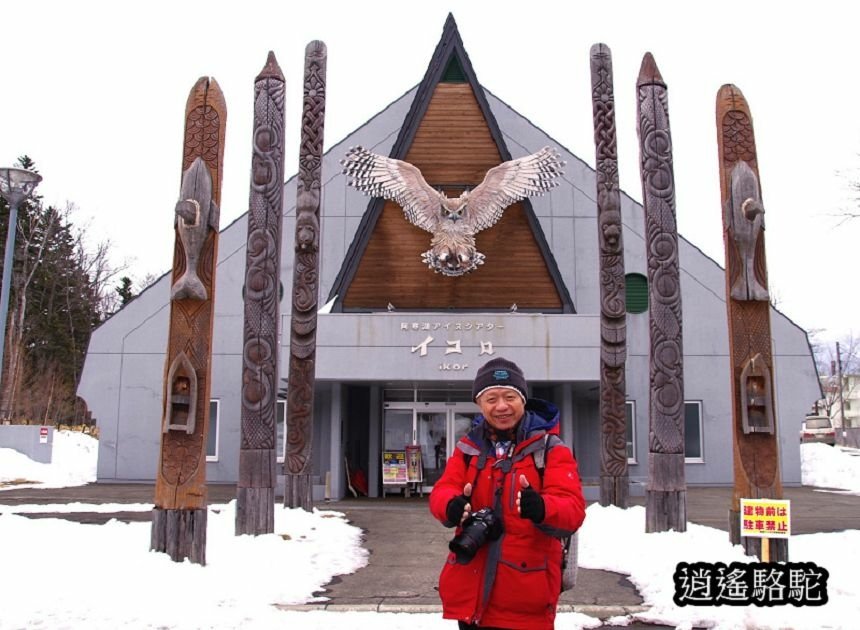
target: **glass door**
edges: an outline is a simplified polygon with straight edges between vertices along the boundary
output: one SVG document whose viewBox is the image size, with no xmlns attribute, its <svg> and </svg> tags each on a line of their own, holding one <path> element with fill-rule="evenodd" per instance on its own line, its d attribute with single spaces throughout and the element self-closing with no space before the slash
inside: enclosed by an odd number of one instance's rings
<svg viewBox="0 0 860 630">
<path fill-rule="evenodd" d="M 451 422 L 449 432 L 451 439 L 449 440 L 450 446 L 448 457 L 452 454 L 457 441 L 462 437 L 467 434 L 471 427 L 474 419 L 480 413 L 467 410 L 463 410 L 451 409 Z"/>
<path fill-rule="evenodd" d="M 448 438 L 447 432 L 448 420 L 448 414 L 444 411 L 423 411 L 417 412 L 417 443 L 421 448 L 424 470 L 424 485 L 432 486 L 438 480 L 445 467 Z"/>
<path fill-rule="evenodd" d="M 478 408 L 472 403 L 458 403 L 392 402 L 384 404 L 383 451 L 403 451 L 407 446 L 420 445 L 423 470 L 423 487 L 428 490 L 443 474 L 447 460 L 452 454 L 457 441 L 468 432 L 474 419 L 478 414 Z"/>
<path fill-rule="evenodd" d="M 403 451 L 407 445 L 413 445 L 415 432 L 414 434 L 413 409 L 386 409 L 385 412 L 383 450 L 388 451 Z"/>
</svg>

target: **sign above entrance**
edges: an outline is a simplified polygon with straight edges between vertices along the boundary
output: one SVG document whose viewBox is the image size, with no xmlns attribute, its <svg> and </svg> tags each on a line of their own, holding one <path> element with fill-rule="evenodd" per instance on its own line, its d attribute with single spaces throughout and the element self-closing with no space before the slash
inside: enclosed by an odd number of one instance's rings
<svg viewBox="0 0 860 630">
<path fill-rule="evenodd" d="M 483 330 L 490 331 L 496 329 L 501 330 L 505 328 L 504 324 L 497 324 L 490 322 L 469 321 L 461 322 L 433 322 L 426 321 L 422 322 L 400 322 L 400 330 L 405 331 L 426 331 L 443 329 L 446 331 L 453 330 L 458 331 L 463 330 L 468 331 L 472 330 L 479 331 Z"/>
<path fill-rule="evenodd" d="M 476 269 L 484 263 L 485 256 L 476 249 L 475 234 L 498 223 L 508 206 L 527 197 L 541 195 L 558 185 L 557 179 L 563 172 L 564 163 L 556 150 L 546 147 L 533 154 L 505 162 L 490 169 L 478 186 L 463 192 L 456 198 L 448 198 L 444 191 L 438 190 L 427 183 L 419 169 L 410 163 L 374 153 L 359 146 L 351 148 L 341 162 L 344 167 L 343 173 L 351 177 L 349 184 L 369 196 L 392 200 L 401 206 L 407 220 L 414 225 L 433 234 L 431 249 L 422 254 L 422 261 L 435 272 L 448 276 L 461 276 Z"/>
<path fill-rule="evenodd" d="M 460 360 L 456 362 L 450 360 L 458 357 L 449 357 L 449 355 L 464 355 L 462 339 L 446 339 L 443 346 L 441 340 L 428 333 L 423 340 L 410 347 L 410 352 L 420 357 L 428 357 L 428 348 L 435 343 L 439 350 L 444 350 L 443 355 L 444 361 L 439 364 L 438 369 L 442 371 L 465 371 L 470 365 Z M 454 332 L 474 332 L 488 333 L 494 330 L 505 330 L 505 325 L 492 322 L 476 321 L 434 322 L 427 321 L 421 322 L 400 322 L 400 330 L 407 332 L 439 331 Z M 476 352 L 478 357 L 485 355 L 494 355 L 495 351 L 492 341 L 482 339 L 477 341 L 478 346 L 471 351 Z"/>
</svg>

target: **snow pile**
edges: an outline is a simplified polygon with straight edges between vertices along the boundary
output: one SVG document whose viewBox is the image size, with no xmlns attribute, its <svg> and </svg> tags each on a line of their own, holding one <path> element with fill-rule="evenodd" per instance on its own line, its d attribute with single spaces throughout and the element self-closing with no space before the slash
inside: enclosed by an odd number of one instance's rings
<svg viewBox="0 0 860 630">
<path fill-rule="evenodd" d="M 838 447 L 833 447 L 819 443 L 801 444 L 801 477 L 803 485 L 825 488 L 834 488 L 847 490 L 860 493 L 860 450 Z"/>
<path fill-rule="evenodd" d="M 0 516 L 0 550 L 6 575 L 15 575 L 0 590 L 0 628 L 46 627 L 55 628 L 239 628 L 253 623 L 258 627 L 275 627 L 283 623 L 283 614 L 272 605 L 317 601 L 315 594 L 335 575 L 353 572 L 367 564 L 367 552 L 361 546 L 361 530 L 348 524 L 341 513 L 276 508 L 274 535 L 235 537 L 235 501 L 227 505 L 209 506 L 207 536 L 207 565 L 203 567 L 188 562 L 174 563 L 165 554 L 149 552 L 150 523 L 124 523 L 114 520 L 100 526 L 80 524 L 56 519 L 32 519 L 7 513 Z"/>
<path fill-rule="evenodd" d="M 337 512 L 290 510 L 276 505 L 275 534 L 255 537 L 234 535 L 235 503 L 209 507 L 206 566 L 173 562 L 164 554 L 149 552 L 150 524 L 111 521 L 104 525 L 86 525 L 58 519 L 28 519 L 21 515 L 29 512 L 149 510 L 152 504 L 118 505 L 0 506 L 0 559 L 6 579 L 0 589 L 0 628 L 157 628 L 161 629 L 290 627 L 305 630 L 340 630 L 383 627 L 393 630 L 447 630 L 453 625 L 438 614 L 282 611 L 276 605 L 318 601 L 321 589 L 336 575 L 352 573 L 367 564 L 368 554 L 361 546 L 361 533 Z M 645 508 L 622 509 L 590 505 L 580 536 L 580 563 L 582 567 L 608 570 L 628 575 L 650 609 L 635 618 L 681 628 L 782 629 L 855 628 L 860 617 L 860 582 L 855 577 L 860 554 L 860 531 L 793 536 L 790 543 L 791 562 L 811 562 L 829 571 L 826 606 L 675 606 L 673 575 L 679 562 L 749 562 L 739 546 L 730 545 L 727 532 L 690 523 L 686 532 L 645 533 Z M 84 435 L 58 433 L 53 465 L 43 466 L 5 450 L 0 451 L 0 479 L 31 478 L 44 484 L 85 483 L 94 479 L 96 441 Z M 804 484 L 860 490 L 860 459 L 839 448 L 813 444 L 801 446 Z M 555 627 L 566 630 L 599 626 L 599 620 L 575 613 L 561 613 Z M 612 618 L 615 625 L 629 625 L 629 617 Z"/>
<path fill-rule="evenodd" d="M 638 620 L 686 628 L 695 627 L 724 628 L 788 629 L 855 628 L 860 614 L 860 584 L 856 579 L 856 565 L 860 558 L 860 531 L 793 536 L 790 543 L 791 562 L 812 562 L 830 571 L 827 591 L 830 600 L 824 607 L 796 607 L 792 605 L 768 607 L 746 606 L 678 606 L 672 601 L 675 590 L 673 575 L 679 562 L 750 562 L 740 546 L 730 544 L 727 532 L 689 522 L 686 532 L 645 533 L 645 508 L 638 506 L 622 510 L 613 506 L 603 507 L 593 504 L 588 507 L 586 520 L 580 532 L 580 567 L 608 570 L 628 575 L 649 608 L 647 612 L 635 615 Z"/>
<path fill-rule="evenodd" d="M 54 431 L 52 450 L 52 462 L 48 464 L 36 462 L 13 449 L 0 448 L 0 488 L 13 487 L 17 488 L 34 487 L 54 488 L 84 485 L 96 480 L 98 449 L 98 442 L 95 438 L 77 431 Z M 11 482 L 17 482 L 12 485 L 6 485 Z"/>
</svg>

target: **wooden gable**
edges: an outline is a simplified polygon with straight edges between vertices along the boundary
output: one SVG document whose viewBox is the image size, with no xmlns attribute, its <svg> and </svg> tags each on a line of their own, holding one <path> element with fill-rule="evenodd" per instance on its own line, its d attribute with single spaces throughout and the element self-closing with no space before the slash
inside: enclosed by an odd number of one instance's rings
<svg viewBox="0 0 860 630">
<path fill-rule="evenodd" d="M 515 303 L 519 309 L 549 312 L 572 312 L 572 305 L 528 200 L 511 205 L 496 225 L 476 235 L 477 250 L 485 254 L 485 264 L 458 278 L 432 272 L 421 260 L 421 254 L 430 248 L 432 234 L 410 224 L 396 202 L 372 200 L 332 292 L 341 295 L 338 311 L 384 310 L 390 304 L 399 310 L 507 310 Z M 481 183 L 487 171 L 510 157 L 463 49 L 451 16 L 444 34 L 391 155 L 418 166 L 428 183 L 454 196 Z"/>
</svg>

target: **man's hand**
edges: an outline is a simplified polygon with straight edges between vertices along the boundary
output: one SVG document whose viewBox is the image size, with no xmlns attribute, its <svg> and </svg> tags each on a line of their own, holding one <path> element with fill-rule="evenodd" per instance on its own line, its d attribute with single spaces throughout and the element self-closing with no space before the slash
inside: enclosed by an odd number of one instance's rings
<svg viewBox="0 0 860 630">
<path fill-rule="evenodd" d="M 472 483 L 467 483 L 464 487 L 463 494 L 453 498 L 449 502 L 446 509 L 446 516 L 449 523 L 461 525 L 470 515 L 471 511 L 470 498 L 472 490 Z"/>
<path fill-rule="evenodd" d="M 545 507 L 544 502 L 540 494 L 531 487 L 525 475 L 521 474 L 519 480 L 521 488 L 517 498 L 517 507 L 521 518 L 527 518 L 531 520 L 536 524 L 540 523 L 544 520 L 545 514 Z"/>
</svg>

